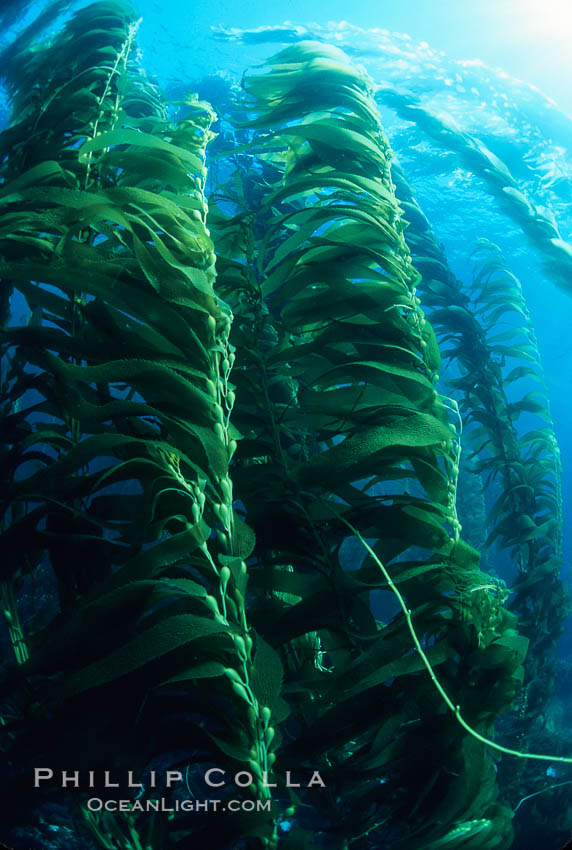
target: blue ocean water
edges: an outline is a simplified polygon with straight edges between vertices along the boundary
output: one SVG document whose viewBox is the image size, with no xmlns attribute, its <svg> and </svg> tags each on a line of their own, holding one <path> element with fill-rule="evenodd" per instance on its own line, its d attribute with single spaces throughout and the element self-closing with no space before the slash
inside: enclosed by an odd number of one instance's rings
<svg viewBox="0 0 572 850">
<path fill-rule="evenodd" d="M 246 70 L 253 70 L 281 48 L 307 39 L 336 45 L 368 72 L 377 88 L 376 99 L 390 144 L 454 272 L 461 281 L 471 282 L 474 266 L 472 254 L 479 239 L 498 244 L 512 273 L 519 279 L 542 361 L 550 409 L 562 465 L 563 540 L 561 578 L 567 587 L 572 579 L 572 432 L 569 425 L 572 414 L 572 299 L 572 265 L 565 265 L 572 252 L 572 56 L 567 48 L 572 34 L 572 14 L 563 2 L 500 2 L 460 3 L 453 0 L 404 0 L 400 3 L 294 1 L 284 5 L 255 2 L 155 2 L 137 0 L 139 58 L 147 74 L 173 101 L 190 89 L 215 104 L 227 98 Z M 557 649 L 557 683 L 543 719 L 553 736 L 569 744 L 572 738 L 572 621 L 569 617 Z M 529 799 L 514 800 L 515 822 L 527 817 L 527 806 L 541 806 L 541 819 L 550 820 L 551 785 L 564 789 L 558 798 L 560 822 L 572 831 L 571 768 L 546 761 L 545 788 L 535 775 Z M 486 555 L 487 569 L 510 585 L 517 573 L 499 546 L 491 546 Z M 34 3 L 11 23 L 2 40 L 6 45 L 43 6 Z M 541 845 L 542 833 L 534 832 L 529 840 L 521 826 L 514 849 L 523 850 Z M 521 433 L 543 425 L 536 412 L 525 411 L 517 423 Z M 558 258 L 548 265 L 546 243 L 539 235 L 543 228 L 549 239 L 560 241 Z M 562 833 L 548 837 L 545 850 L 559 850 Z M 525 217 L 519 216 L 517 191 L 530 204 Z M 496 331 L 511 329 L 511 320 L 503 319 Z M 523 392 L 536 392 L 538 384 L 525 382 Z M 394 612 L 379 609 L 380 620 Z M 490 507 L 495 490 L 485 496 Z M 503 740 L 509 747 L 511 727 Z"/>
</svg>

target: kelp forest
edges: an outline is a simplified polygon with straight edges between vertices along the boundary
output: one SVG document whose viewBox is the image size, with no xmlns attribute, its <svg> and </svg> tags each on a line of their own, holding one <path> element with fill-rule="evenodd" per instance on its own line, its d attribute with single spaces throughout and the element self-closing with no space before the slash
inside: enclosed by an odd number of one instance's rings
<svg viewBox="0 0 572 850">
<path fill-rule="evenodd" d="M 138 45 L 138 10 L 107 0 L 76 9 L 56 0 L 3 47 L 0 69 L 10 109 L 0 136 L 1 464 L 0 594 L 2 607 L 0 701 L 4 824 L 0 838 L 16 848 L 114 850 L 259 850 L 505 850 L 567 841 L 572 739 L 557 731 L 547 707 L 555 686 L 555 649 L 571 607 L 563 565 L 563 508 L 561 463 L 537 339 L 522 285 L 499 245 L 484 237 L 464 245 L 473 273 L 460 280 L 381 124 L 390 108 L 473 172 L 538 253 L 553 287 L 572 293 L 572 250 L 549 215 L 529 200 L 505 164 L 484 145 L 389 85 L 380 87 L 342 50 L 317 39 L 292 42 L 208 101 L 199 89 L 170 99 L 148 73 Z M 37 768 L 52 772 L 52 782 L 33 783 Z M 119 796 L 135 804 L 128 809 L 104 805 Z M 204 784 L 205 773 L 214 768 L 217 788 Z M 75 771 L 86 781 L 61 783 Z M 103 787 L 106 774 L 122 787 Z"/>
</svg>

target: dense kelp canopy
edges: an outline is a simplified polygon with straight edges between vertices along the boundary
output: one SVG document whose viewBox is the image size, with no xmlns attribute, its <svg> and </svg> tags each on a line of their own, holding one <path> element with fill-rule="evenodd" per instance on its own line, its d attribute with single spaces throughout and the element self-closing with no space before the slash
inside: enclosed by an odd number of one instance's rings
<svg viewBox="0 0 572 850">
<path fill-rule="evenodd" d="M 572 250 L 563 237 L 567 176 L 554 176 L 533 152 L 519 172 L 518 145 L 504 161 L 497 150 L 518 125 L 536 132 L 531 113 L 552 108 L 535 94 L 479 136 L 438 109 L 455 107 L 444 62 L 427 48 L 415 53 L 395 37 L 378 32 L 372 74 L 383 54 L 384 83 L 327 41 L 332 28 L 216 32 L 220 44 L 290 43 L 240 82 L 230 74 L 179 83 L 152 78 L 137 47 L 142 22 L 132 7 L 107 0 L 78 8 L 58 1 L 21 20 L 4 47 L 2 68 L 10 113 L 0 139 L 0 271 L 2 279 L 2 469 L 1 586 L 6 656 L 0 678 L 4 754 L 19 804 L 6 813 L 11 843 L 64 841 L 109 848 L 184 848 L 194 840 L 219 848 L 525 848 L 523 828 L 560 840 L 567 826 L 541 807 L 514 821 L 525 797 L 546 791 L 546 765 L 571 762 L 570 740 L 549 720 L 556 646 L 570 607 L 561 572 L 564 555 L 562 466 L 540 349 L 526 292 L 503 251 L 472 223 L 451 253 L 438 237 L 438 198 L 424 205 L 435 181 L 449 182 L 463 204 L 477 189 L 512 225 L 508 236 L 536 256 L 555 298 L 570 294 Z M 30 771 L 40 762 L 58 770 L 131 771 L 143 782 L 128 813 L 94 812 L 87 803 L 93 792 L 52 787 L 30 795 Z M 218 798 L 239 800 L 242 809 L 157 811 L 148 803 L 213 798 L 202 777 L 211 766 L 250 778 L 215 791 Z M 155 785 L 152 771 L 178 770 L 183 786 Z M 428 150 L 440 166 L 426 176 L 418 167 Z M 351 55 L 354 30 L 340 31 Z M 569 132 L 564 117 L 555 117 L 556 131 Z"/>
</svg>

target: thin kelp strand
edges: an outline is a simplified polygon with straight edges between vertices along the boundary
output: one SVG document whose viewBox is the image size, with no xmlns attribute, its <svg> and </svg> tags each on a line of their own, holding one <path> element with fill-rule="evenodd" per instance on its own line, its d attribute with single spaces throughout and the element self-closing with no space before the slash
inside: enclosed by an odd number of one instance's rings
<svg viewBox="0 0 572 850">
<path fill-rule="evenodd" d="M 448 498 L 447 507 L 451 517 L 451 523 L 455 541 L 459 540 L 462 527 L 458 519 L 457 510 L 457 492 L 461 459 L 463 423 L 457 402 L 452 398 L 440 397 L 440 400 L 444 407 L 455 415 L 457 422 L 457 426 L 451 423 L 451 428 L 454 435 L 452 442 L 453 450 L 452 458 L 446 455 L 446 464 L 449 470 L 447 487 L 448 491 Z"/>
<path fill-rule="evenodd" d="M 572 757 L 566 757 L 544 754 L 526 753 L 500 745 L 494 741 L 482 735 L 470 726 L 461 715 L 461 707 L 454 704 L 440 682 L 423 648 L 413 625 L 412 612 L 408 607 L 402 595 L 393 581 L 388 571 L 371 547 L 354 526 L 334 508 L 332 504 L 328 502 L 328 506 L 337 519 L 344 523 L 367 551 L 380 569 L 389 587 L 396 597 L 405 616 L 406 622 L 417 652 L 429 674 L 433 684 L 447 706 L 451 710 L 462 727 L 473 737 L 487 746 L 500 752 L 520 758 L 572 764 Z"/>
<path fill-rule="evenodd" d="M 527 795 L 520 800 L 514 809 L 514 813 L 516 813 L 522 804 L 528 800 L 552 790 L 556 788 L 562 787 L 567 785 L 572 784 L 572 780 L 567 780 L 567 781 L 550 785 L 531 794 Z"/>
<path fill-rule="evenodd" d="M 94 123 L 92 131 L 90 136 L 86 137 L 86 142 L 95 139 L 99 134 L 99 125 L 102 119 L 104 113 L 102 107 L 111 89 L 112 84 L 116 75 L 126 72 L 129 57 L 133 49 L 135 37 L 142 19 L 130 23 L 128 27 L 128 36 L 116 58 L 115 62 L 111 68 L 103 91 L 98 101 L 99 112 Z M 117 120 L 122 93 L 118 89 L 116 93 L 115 102 L 111 123 L 108 129 L 112 130 Z M 92 152 L 87 153 L 85 180 L 85 187 L 89 186 L 90 173 L 92 165 Z"/>
</svg>

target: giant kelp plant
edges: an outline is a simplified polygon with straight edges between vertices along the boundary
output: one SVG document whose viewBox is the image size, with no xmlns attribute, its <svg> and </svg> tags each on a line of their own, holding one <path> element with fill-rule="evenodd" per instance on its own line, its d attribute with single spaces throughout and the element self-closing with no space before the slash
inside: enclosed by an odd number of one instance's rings
<svg viewBox="0 0 572 850">
<path fill-rule="evenodd" d="M 60 763 L 108 764 L 112 752 L 121 750 L 116 765 L 133 758 L 142 771 L 150 754 L 136 719 L 155 685 L 171 681 L 170 694 L 186 684 L 189 699 L 199 698 L 212 726 L 195 728 L 203 747 L 221 748 L 221 758 L 246 759 L 260 780 L 268 765 L 267 719 L 251 690 L 254 652 L 244 608 L 245 564 L 253 536 L 233 513 L 229 462 L 235 447 L 228 420 L 233 398 L 227 381 L 233 354 L 228 342 L 230 311 L 213 293 L 214 253 L 205 225 L 204 156 L 212 114 L 206 105 L 190 100 L 176 125 L 168 121 L 155 92 L 130 65 L 136 27 L 128 10 L 103 2 L 78 13 L 49 47 L 38 50 L 32 63 L 25 52 L 13 59 L 14 122 L 4 138 L 3 275 L 25 299 L 33 318 L 23 327 L 10 323 L 3 332 L 8 444 L 4 457 L 3 582 L 12 587 L 25 571 L 46 569 L 46 557 L 58 582 L 59 612 L 46 630 L 29 636 L 31 658 L 18 669 L 5 671 L 4 694 L 27 682 L 27 729 L 41 749 L 48 733 L 60 742 L 53 759 Z M 210 709 L 191 683 L 204 677 L 217 679 Z M 262 639 L 256 645 L 258 676 L 267 658 Z M 43 94 L 23 85 L 31 73 L 44 84 Z M 239 743 L 225 744 L 226 726 Z M 16 615 L 13 607 L 5 611 L 12 623 Z"/>
<path fill-rule="evenodd" d="M 135 14 L 124 5 L 101 1 L 76 12 L 53 36 L 23 35 L 9 52 L 5 70 L 14 112 L 1 138 L 0 259 L 11 310 L 3 327 L 2 598 L 15 658 L 4 665 L 0 682 L 3 747 L 17 769 L 16 788 L 28 792 L 32 766 L 41 762 L 59 769 L 134 771 L 143 782 L 129 815 L 96 814 L 85 807 L 91 790 L 45 792 L 69 805 L 77 835 L 107 848 L 185 848 L 191 839 L 222 848 L 508 848 L 512 839 L 511 812 L 498 790 L 491 738 L 496 718 L 509 710 L 521 681 L 528 640 L 479 565 L 479 553 L 463 540 L 456 507 L 464 408 L 439 392 L 440 346 L 423 304 L 390 169 L 391 152 L 377 112 L 371 81 L 337 49 L 308 41 L 284 50 L 244 81 L 244 94 L 224 121 L 226 141 L 208 194 L 206 187 L 214 112 L 191 95 L 170 108 L 137 63 Z M 155 811 L 154 801 L 208 798 L 202 775 L 212 765 L 249 780 L 217 790 L 216 797 L 241 799 L 241 811 Z M 32 582 L 57 589 L 46 624 L 23 613 Z M 150 770 L 178 769 L 186 780 L 182 788 L 154 787 Z"/>
</svg>

